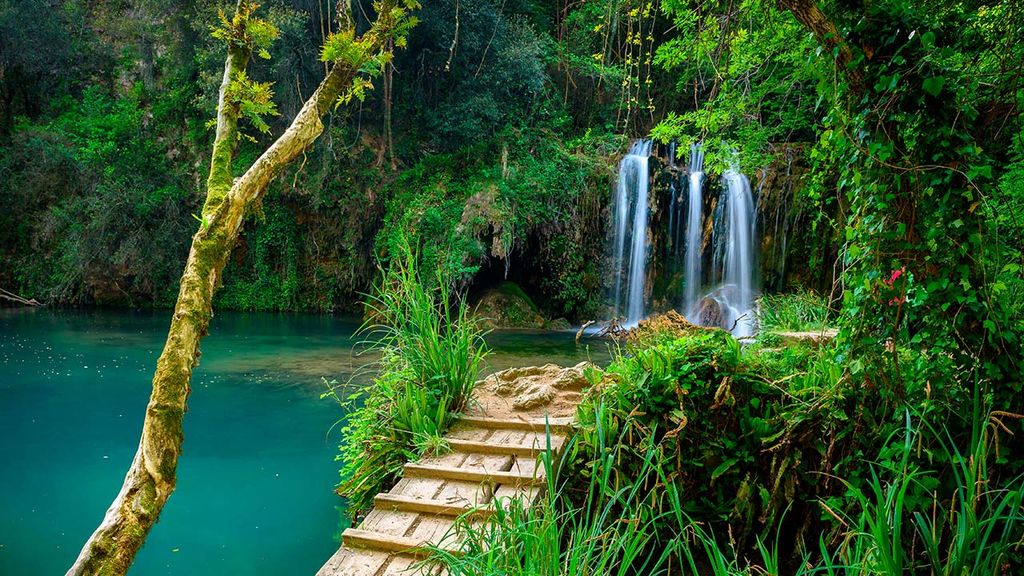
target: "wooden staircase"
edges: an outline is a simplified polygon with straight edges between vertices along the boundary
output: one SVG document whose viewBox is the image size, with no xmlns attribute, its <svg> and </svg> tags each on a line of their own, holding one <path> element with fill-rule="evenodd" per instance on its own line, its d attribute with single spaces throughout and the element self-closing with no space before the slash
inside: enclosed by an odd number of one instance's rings
<svg viewBox="0 0 1024 576">
<path fill-rule="evenodd" d="M 318 572 L 316 576 L 384 576 L 417 574 L 413 567 L 426 556 L 424 546 L 433 545 L 457 552 L 460 544 L 452 526 L 457 517 L 467 515 L 470 522 L 486 522 L 493 515 L 495 500 L 517 499 L 529 505 L 533 503 L 546 485 L 543 468 L 539 466 L 539 455 L 549 447 L 554 455 L 559 452 L 571 430 L 572 418 L 528 419 L 500 419 L 464 416 L 446 436 L 452 452 L 405 465 L 404 476 L 389 492 L 378 494 L 374 500 L 375 506 L 358 527 L 345 530 L 341 547 Z"/>
</svg>

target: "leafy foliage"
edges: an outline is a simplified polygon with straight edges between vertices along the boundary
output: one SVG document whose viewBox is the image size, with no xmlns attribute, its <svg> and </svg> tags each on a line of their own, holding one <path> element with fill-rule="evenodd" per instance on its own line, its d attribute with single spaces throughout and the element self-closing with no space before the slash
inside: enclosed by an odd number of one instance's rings
<svg viewBox="0 0 1024 576">
<path fill-rule="evenodd" d="M 224 105 L 234 108 L 236 114 L 247 119 L 260 132 L 267 135 L 270 131 L 270 127 L 264 119 L 266 115 L 275 116 L 279 115 L 274 101 L 270 83 L 263 83 L 254 81 L 249 78 L 245 71 L 238 71 L 232 79 L 224 95 Z"/>
<path fill-rule="evenodd" d="M 335 382 L 327 392 L 345 407 L 354 407 L 344 428 L 345 440 L 339 458 L 343 463 L 339 493 L 349 498 L 351 514 L 355 516 L 371 507 L 373 496 L 400 476 L 403 463 L 444 447 L 441 436 L 454 421 L 455 414 L 463 410 L 476 382 L 487 348 L 464 301 L 451 299 L 451 282 L 442 276 L 431 279 L 422 276 L 415 252 L 406 242 L 398 258 L 392 260 L 377 292 L 368 302 L 370 318 L 363 327 L 374 340 L 372 346 L 382 353 L 380 373 L 372 386 L 341 398 Z"/>
<path fill-rule="evenodd" d="M 215 38 L 223 41 L 233 47 L 242 49 L 250 53 L 254 52 L 263 59 L 271 59 L 269 49 L 274 40 L 278 38 L 279 32 L 275 26 L 266 20 L 255 16 L 256 11 L 261 7 L 260 3 L 249 0 L 243 0 L 236 11 L 229 19 L 223 10 L 219 11 L 220 26 L 212 28 L 211 35 Z"/>
<path fill-rule="evenodd" d="M 698 566 L 708 561 L 718 574 L 748 574 L 793 562 L 793 571 L 853 574 L 927 573 L 927 566 L 963 566 L 967 557 L 981 573 L 999 573 L 1022 563 L 1016 547 L 1024 536 L 1024 518 L 1018 504 L 1024 488 L 1012 465 L 993 451 L 1005 432 L 991 421 L 989 398 L 979 382 L 958 394 L 946 389 L 942 399 L 918 390 L 896 409 L 878 404 L 873 393 L 862 388 L 835 363 L 836 349 L 740 347 L 727 333 L 692 328 L 687 332 L 644 332 L 603 375 L 594 375 L 596 384 L 577 415 L 581 428 L 570 477 L 583 484 L 599 480 L 605 498 L 637 488 L 678 491 L 678 496 L 654 499 L 654 524 L 646 528 L 658 542 L 677 542 L 689 532 L 699 547 L 678 549 L 683 565 Z M 573 504 L 579 508 L 600 500 L 580 489 Z"/>
</svg>

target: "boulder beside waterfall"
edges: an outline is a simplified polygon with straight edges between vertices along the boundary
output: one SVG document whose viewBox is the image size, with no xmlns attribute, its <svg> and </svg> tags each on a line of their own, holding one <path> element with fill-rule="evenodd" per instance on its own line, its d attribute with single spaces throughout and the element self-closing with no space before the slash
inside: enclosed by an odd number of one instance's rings
<svg viewBox="0 0 1024 576">
<path fill-rule="evenodd" d="M 497 328 L 544 329 L 547 323 L 546 319 L 535 304 L 519 286 L 511 282 L 504 282 L 498 286 L 487 290 L 480 295 L 473 307 L 473 314 L 483 327 L 492 329 Z"/>
</svg>

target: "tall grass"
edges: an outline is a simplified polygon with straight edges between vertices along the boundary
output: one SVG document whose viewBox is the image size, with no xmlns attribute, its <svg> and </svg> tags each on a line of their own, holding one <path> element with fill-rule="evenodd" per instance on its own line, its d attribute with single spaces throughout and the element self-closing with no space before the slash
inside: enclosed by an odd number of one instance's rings
<svg viewBox="0 0 1024 576">
<path fill-rule="evenodd" d="M 830 576 L 900 576 L 911 574 L 934 576 L 999 576 L 1019 573 L 1024 551 L 1024 482 L 1018 477 L 1000 488 L 993 487 L 987 464 L 991 459 L 991 439 L 984 431 L 972 438 L 968 451 L 962 454 L 948 436 L 940 445 L 948 464 L 943 470 L 926 471 L 913 463 L 911 457 L 921 432 L 911 431 L 908 413 L 906 433 L 902 442 L 902 457 L 888 466 L 871 465 L 865 489 L 847 483 L 846 511 L 826 508 L 840 523 L 840 529 L 832 535 L 820 535 L 816 559 L 806 552 L 787 573 L 780 568 L 787 559 L 780 554 L 777 537 L 771 549 L 758 540 L 759 560 L 747 560 L 676 510 L 677 519 L 694 535 L 679 548 L 692 574 L 730 576 L 826 574 Z M 926 512 L 913 503 L 915 490 L 931 488 L 931 499 Z M 940 489 L 945 475 L 951 476 L 955 487 L 951 493 Z M 988 421 L 982 413 L 979 423 Z"/>
<path fill-rule="evenodd" d="M 824 329 L 831 318 L 828 300 L 810 291 L 802 291 L 791 293 L 762 295 L 758 301 L 757 316 L 759 327 L 764 331 L 811 331 Z"/>
<path fill-rule="evenodd" d="M 612 454 L 597 457 L 582 504 L 573 493 L 566 474 L 559 474 L 549 448 L 541 457 L 542 468 L 548 473 L 546 491 L 532 508 L 518 499 L 499 499 L 495 502 L 496 514 L 490 522 L 475 522 L 463 517 L 454 528 L 462 537 L 462 548 L 456 553 L 435 547 L 432 561 L 445 565 L 450 575 L 481 576 L 565 576 L 599 575 L 628 576 L 636 574 L 654 575 L 667 573 L 675 545 L 671 542 L 659 542 L 656 525 L 665 515 L 649 503 L 651 499 L 666 497 L 666 493 L 637 481 L 615 489 L 612 477 L 615 469 Z M 656 475 L 659 469 L 657 446 L 652 446 L 647 449 L 642 475 Z M 661 487 L 671 494 L 675 487 L 667 483 Z M 567 453 L 576 450 L 575 441 L 566 446 Z M 570 455 L 561 462 L 574 460 Z"/>
<path fill-rule="evenodd" d="M 368 319 L 361 328 L 370 346 L 381 351 L 380 370 L 372 385 L 343 398 L 338 395 L 339 388 L 333 386 L 328 393 L 351 411 L 343 431 L 344 442 L 339 458 L 343 463 L 338 491 L 350 499 L 350 509 L 354 515 L 370 507 L 374 494 L 399 477 L 404 463 L 417 458 L 425 453 L 445 449 L 442 436 L 468 401 L 488 350 L 483 338 L 484 334 L 469 315 L 466 302 L 453 296 L 452 284 L 439 272 L 432 278 L 425 278 L 418 269 L 416 253 L 405 241 L 383 273 L 378 289 L 367 300 Z"/>
</svg>

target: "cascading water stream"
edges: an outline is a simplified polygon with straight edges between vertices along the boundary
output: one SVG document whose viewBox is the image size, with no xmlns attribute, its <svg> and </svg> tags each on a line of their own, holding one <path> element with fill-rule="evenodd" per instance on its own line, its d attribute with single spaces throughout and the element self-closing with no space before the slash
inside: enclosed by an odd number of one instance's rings
<svg viewBox="0 0 1024 576">
<path fill-rule="evenodd" d="M 686 228 L 686 246 L 684 280 L 685 284 L 685 297 L 682 309 L 692 318 L 697 300 L 698 290 L 702 283 L 701 256 L 703 249 L 702 235 L 703 230 L 702 219 L 704 171 L 703 173 L 704 153 L 700 143 L 692 145 L 690 154 L 688 209 Z"/>
<path fill-rule="evenodd" d="M 648 140 L 639 140 L 632 145 L 629 152 L 620 163 L 614 208 L 615 221 L 613 227 L 613 265 L 616 275 L 614 299 L 615 317 L 624 317 L 623 325 L 632 326 L 644 317 L 645 282 L 647 262 L 647 233 L 649 214 L 648 200 L 649 184 L 649 160 L 652 142 Z M 627 282 L 623 288 L 623 277 Z"/>
<path fill-rule="evenodd" d="M 749 180 L 734 166 L 723 173 L 723 188 L 716 212 L 714 227 L 715 264 L 716 274 L 721 280 L 721 286 L 707 296 L 717 301 L 721 309 L 722 325 L 738 337 L 752 336 L 754 329 L 753 305 L 755 293 L 754 278 L 755 258 L 753 241 L 755 221 L 754 205 Z"/>
<path fill-rule="evenodd" d="M 678 242 L 685 233 L 684 280 L 685 286 L 683 308 L 692 322 L 726 327 L 738 338 L 753 335 L 755 324 L 753 310 L 755 293 L 755 206 L 749 180 L 739 170 L 736 163 L 722 175 L 722 189 L 712 216 L 712 267 L 705 280 L 702 263 L 704 259 L 704 195 L 705 181 L 703 148 L 699 143 L 691 146 L 686 199 L 682 196 L 681 183 L 674 178 L 669 183 L 667 257 L 672 259 L 670 269 L 674 269 L 682 242 Z M 612 245 L 611 250 L 615 280 L 613 299 L 615 317 L 626 327 L 631 327 L 645 316 L 646 281 L 648 276 L 650 211 L 649 202 L 649 161 L 652 145 L 647 139 L 635 142 L 620 163 L 613 208 Z M 703 289 L 708 284 L 718 286 L 705 295 Z"/>
</svg>

